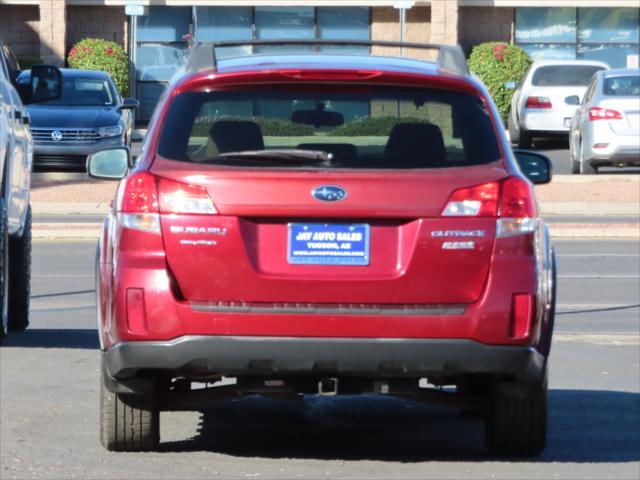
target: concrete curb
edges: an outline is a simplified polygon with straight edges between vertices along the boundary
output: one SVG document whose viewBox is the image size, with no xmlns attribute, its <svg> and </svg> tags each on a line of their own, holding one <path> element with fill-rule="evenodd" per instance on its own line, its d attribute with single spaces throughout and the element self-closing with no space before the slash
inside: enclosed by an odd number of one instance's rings
<svg viewBox="0 0 640 480">
<path fill-rule="evenodd" d="M 558 228 L 554 228 L 553 225 L 549 225 L 549 230 L 552 238 L 557 239 L 563 238 L 580 239 L 640 239 L 640 227 L 636 228 L 619 228 L 615 229 L 603 228 Z"/>
<path fill-rule="evenodd" d="M 600 216 L 613 216 L 617 215 L 630 216 L 635 216 L 640 219 L 640 204 L 636 203 L 609 203 L 601 202 L 597 203 L 575 202 L 539 202 L 542 215 Z"/>
<path fill-rule="evenodd" d="M 59 202 L 31 202 L 32 210 L 33 215 L 107 215 L 111 209 L 110 202 L 87 203 L 77 202 Z"/>
<path fill-rule="evenodd" d="M 640 175 L 634 174 L 607 174 L 585 175 L 559 174 L 553 176 L 551 183 L 589 183 L 609 181 L 613 181 L 630 182 L 640 184 Z"/>
<path fill-rule="evenodd" d="M 34 229 L 32 232 L 32 238 L 37 239 L 93 239 L 97 240 L 100 234 L 100 230 L 85 230 L 79 231 L 58 229 L 60 230 L 42 230 Z"/>
</svg>

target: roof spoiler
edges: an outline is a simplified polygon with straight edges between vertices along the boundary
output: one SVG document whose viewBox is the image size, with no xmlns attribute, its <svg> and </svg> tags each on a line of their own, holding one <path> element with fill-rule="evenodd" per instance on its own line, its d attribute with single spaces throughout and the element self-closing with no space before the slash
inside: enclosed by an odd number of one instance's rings
<svg viewBox="0 0 640 480">
<path fill-rule="evenodd" d="M 458 75 L 469 75 L 469 71 L 463 51 L 459 45 L 444 45 L 387 41 L 363 41 L 341 40 L 255 40 L 251 41 L 231 41 L 194 43 L 186 65 L 188 71 L 200 71 L 211 67 L 216 68 L 217 62 L 216 49 L 228 47 L 281 46 L 289 46 L 294 45 L 319 47 L 326 46 L 338 46 L 393 47 L 405 49 L 438 50 L 436 63 L 439 69 Z"/>
</svg>

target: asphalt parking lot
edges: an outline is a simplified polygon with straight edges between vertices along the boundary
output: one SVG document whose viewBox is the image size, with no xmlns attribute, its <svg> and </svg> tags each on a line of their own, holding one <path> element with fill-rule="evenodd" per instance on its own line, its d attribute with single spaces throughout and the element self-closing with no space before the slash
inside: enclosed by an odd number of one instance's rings
<svg viewBox="0 0 640 480">
<path fill-rule="evenodd" d="M 95 239 L 40 238 L 35 241 L 32 287 L 32 325 L 25 333 L 12 333 L 0 350 L 0 478 L 508 478 L 640 478 L 640 244 L 635 240 L 590 240 L 556 239 L 559 268 L 559 300 L 550 376 L 550 417 L 548 447 L 540 458 L 508 460 L 489 457 L 484 450 L 481 419 L 462 415 L 457 411 L 410 401 L 375 396 L 334 398 L 307 397 L 294 403 L 254 396 L 209 405 L 198 412 L 163 412 L 160 452 L 140 454 L 116 454 L 103 451 L 98 439 L 98 341 L 96 331 L 93 267 Z M 556 224 L 637 225 L 638 215 L 552 215 L 546 219 L 552 227 Z M 568 151 L 562 142 L 537 143 L 535 148 L 551 157 L 556 174 L 568 173 Z M 59 215 L 34 216 L 37 223 L 98 225 L 101 214 Z M 52 179 L 71 186 L 86 177 L 78 173 L 34 173 L 35 185 Z"/>
<path fill-rule="evenodd" d="M 481 420 L 461 415 L 456 411 L 410 401 L 378 397 L 308 398 L 294 403 L 254 396 L 210 405 L 201 411 L 162 413 L 161 452 L 141 454 L 117 454 L 104 451 L 98 441 L 98 342 L 95 326 L 93 275 L 94 240 L 36 240 L 34 247 L 32 326 L 27 332 L 11 335 L 0 350 L 0 478 L 511 478 L 638 478 L 640 471 L 640 347 L 638 320 L 640 316 L 640 247 L 635 241 L 557 241 L 560 273 L 558 313 L 550 376 L 550 425 L 548 448 L 539 459 L 506 460 L 489 457 L 483 450 Z"/>
</svg>

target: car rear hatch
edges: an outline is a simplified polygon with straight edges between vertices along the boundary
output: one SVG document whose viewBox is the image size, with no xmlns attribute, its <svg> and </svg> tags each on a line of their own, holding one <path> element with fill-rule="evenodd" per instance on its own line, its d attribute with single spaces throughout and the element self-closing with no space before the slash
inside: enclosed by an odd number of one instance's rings
<svg viewBox="0 0 640 480">
<path fill-rule="evenodd" d="M 597 108 L 604 109 L 606 121 L 611 129 L 616 135 L 627 136 L 634 136 L 636 137 L 640 135 L 640 103 L 636 97 L 623 97 L 615 98 L 607 97 L 597 104 Z"/>
<path fill-rule="evenodd" d="M 535 113 L 544 114 L 545 124 L 549 130 L 568 129 L 570 126 L 570 120 L 578 106 L 578 103 L 571 103 L 571 97 L 577 96 L 581 101 L 586 91 L 586 87 L 571 87 L 562 86 L 558 87 L 549 87 L 533 89 L 524 100 L 528 113 Z"/>
<path fill-rule="evenodd" d="M 244 86 L 217 91 L 210 89 L 179 94 L 169 107 L 151 173 L 158 178 L 162 231 L 167 261 L 178 295 L 191 302 L 240 309 L 258 305 L 298 309 L 332 305 L 338 308 L 420 308 L 425 305 L 466 304 L 476 301 L 482 293 L 490 267 L 501 179 L 507 176 L 489 110 L 479 94 L 435 88 L 376 86 L 367 84 L 323 85 L 311 83 L 292 86 Z"/>
<path fill-rule="evenodd" d="M 489 268 L 496 225 L 495 217 L 471 218 L 445 217 L 441 214 L 452 192 L 464 187 L 486 184 L 504 177 L 506 173 L 499 167 L 471 167 L 438 171 L 404 173 L 358 172 L 322 172 L 237 171 L 202 166 L 197 175 L 177 162 L 155 161 L 152 172 L 164 178 L 204 187 L 218 213 L 209 215 L 162 214 L 161 223 L 168 264 L 184 298 L 190 301 L 233 306 L 256 303 L 292 305 L 311 304 L 465 304 L 477 300 L 482 292 Z M 324 186 L 337 186 L 347 193 L 341 201 L 323 202 L 313 197 L 311 192 Z"/>
</svg>

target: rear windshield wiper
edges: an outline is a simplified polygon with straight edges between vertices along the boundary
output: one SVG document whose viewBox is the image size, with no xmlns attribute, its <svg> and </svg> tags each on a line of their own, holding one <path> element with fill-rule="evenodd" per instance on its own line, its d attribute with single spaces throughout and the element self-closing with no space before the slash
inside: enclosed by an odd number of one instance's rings
<svg viewBox="0 0 640 480">
<path fill-rule="evenodd" d="M 304 163 L 329 163 L 333 157 L 332 154 L 324 151 L 314 150 L 286 149 L 267 149 L 263 150 L 254 150 L 227 152 L 220 154 L 217 159 L 226 160 L 244 160 L 248 161 L 259 160 L 271 160 L 281 162 Z"/>
</svg>

